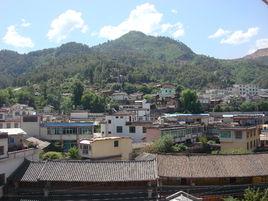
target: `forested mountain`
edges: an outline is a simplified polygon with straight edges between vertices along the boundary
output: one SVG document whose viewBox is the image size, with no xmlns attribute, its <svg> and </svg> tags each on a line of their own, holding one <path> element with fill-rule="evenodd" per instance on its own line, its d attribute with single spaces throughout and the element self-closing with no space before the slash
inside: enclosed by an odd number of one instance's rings
<svg viewBox="0 0 268 201">
<path fill-rule="evenodd" d="M 253 53 L 244 57 L 246 59 L 253 60 L 261 64 L 268 65 L 268 48 L 263 48 L 265 49 L 260 49 Z"/>
<path fill-rule="evenodd" d="M 259 84 L 263 87 L 268 87 L 268 64 L 255 59 L 245 58 L 233 60 L 222 60 L 196 54 L 191 49 L 181 42 L 165 37 L 160 37 L 148 36 L 140 32 L 132 31 L 118 39 L 101 44 L 90 48 L 86 45 L 80 44 L 73 42 L 65 44 L 57 48 L 46 49 L 25 54 L 19 54 L 13 51 L 5 50 L 0 51 L 0 88 L 4 88 L 10 86 L 23 86 L 43 82 L 53 82 L 62 83 L 68 78 L 75 76 L 91 85 L 96 85 L 100 87 L 105 87 L 107 83 L 117 82 L 119 76 L 123 78 L 126 82 L 135 83 L 162 82 L 166 81 L 171 82 L 178 83 L 187 87 L 197 88 L 210 87 L 225 87 L 235 83 L 255 83 Z"/>
</svg>

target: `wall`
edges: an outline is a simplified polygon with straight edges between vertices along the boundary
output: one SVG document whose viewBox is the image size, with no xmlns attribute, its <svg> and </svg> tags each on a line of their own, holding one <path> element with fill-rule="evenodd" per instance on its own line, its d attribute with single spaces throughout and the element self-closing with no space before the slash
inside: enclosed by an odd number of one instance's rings
<svg viewBox="0 0 268 201">
<path fill-rule="evenodd" d="M 156 140 L 160 138 L 160 133 L 161 133 L 159 128 L 147 128 L 146 134 L 145 138 L 146 142 L 151 142 Z"/>
<path fill-rule="evenodd" d="M 240 149 L 252 151 L 257 148 L 257 147 L 260 143 L 260 131 L 257 126 L 253 129 L 248 129 L 242 130 L 242 139 L 236 139 L 235 136 L 235 132 L 234 130 L 230 131 L 231 133 L 231 138 L 220 138 L 221 151 L 222 150 L 226 150 L 226 151 L 234 149 Z M 254 142 L 255 140 L 255 144 L 254 146 Z M 252 144 L 252 146 L 249 145 Z"/>
<path fill-rule="evenodd" d="M 106 157 L 118 155 L 122 155 L 121 159 L 124 160 L 129 160 L 129 156 L 132 151 L 132 143 L 131 139 L 127 138 L 121 138 L 117 139 L 111 139 L 94 141 L 91 145 L 92 149 L 91 147 L 92 157 L 95 158 L 102 157 Z M 114 147 L 114 141 L 118 141 L 119 142 L 119 146 L 118 147 Z"/>
<path fill-rule="evenodd" d="M 32 160 L 36 161 L 39 160 L 39 155 L 40 151 L 41 150 L 32 148 L 30 149 L 26 149 L 13 152 L 9 152 L 7 158 L 0 159 L 0 174 L 5 174 L 5 179 L 6 179 L 23 163 L 24 159 Z M 1 196 L 1 191 L 0 193 L 0 198 Z"/>
<path fill-rule="evenodd" d="M 2 138 L 4 139 L 0 139 L 0 146 L 4 146 L 4 154 L 2 155 L 0 155 L 0 161 L 1 159 L 1 158 L 5 158 L 9 155 L 7 155 L 8 149 L 8 138 Z"/>
</svg>

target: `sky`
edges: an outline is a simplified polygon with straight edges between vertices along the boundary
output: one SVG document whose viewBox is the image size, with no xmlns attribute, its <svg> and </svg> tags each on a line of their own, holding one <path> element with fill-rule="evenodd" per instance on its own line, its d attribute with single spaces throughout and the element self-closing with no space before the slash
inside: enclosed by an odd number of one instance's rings
<svg viewBox="0 0 268 201">
<path fill-rule="evenodd" d="M 140 31 L 146 34 L 156 36 L 167 36 L 184 43 L 192 49 L 196 53 L 224 59 L 237 58 L 244 56 L 259 49 L 268 47 L 268 6 L 261 0 L 197 0 L 193 1 L 187 0 L 98 0 L 0 0 L 0 49 L 7 49 L 16 51 L 20 53 L 25 53 L 46 48 L 57 47 L 65 43 L 73 41 L 86 44 L 92 46 L 100 44 L 108 40 L 112 40 L 117 38 L 132 30 Z"/>
</svg>

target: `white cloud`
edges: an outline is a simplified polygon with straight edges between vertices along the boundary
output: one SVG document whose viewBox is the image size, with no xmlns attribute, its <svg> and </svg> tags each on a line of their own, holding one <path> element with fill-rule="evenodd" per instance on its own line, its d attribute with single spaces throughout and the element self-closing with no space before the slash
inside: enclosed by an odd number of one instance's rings
<svg viewBox="0 0 268 201">
<path fill-rule="evenodd" d="M 28 27 L 32 24 L 24 19 L 21 19 L 21 23 L 20 26 L 23 27 Z"/>
<path fill-rule="evenodd" d="M 171 12 L 174 14 L 178 14 L 178 11 L 176 9 L 172 9 Z"/>
<path fill-rule="evenodd" d="M 230 33 L 230 31 L 222 29 L 223 28 L 219 28 L 216 32 L 209 36 L 208 37 L 209 39 L 218 38 L 226 35 Z"/>
<path fill-rule="evenodd" d="M 161 29 L 162 33 L 166 33 L 170 35 L 175 38 L 178 38 L 184 35 L 185 32 L 184 29 L 183 25 L 179 22 L 174 24 L 166 23 L 161 25 Z"/>
<path fill-rule="evenodd" d="M 68 10 L 66 11 L 55 18 L 51 23 L 50 28 L 47 34 L 48 39 L 51 40 L 55 41 L 58 43 L 66 39 L 69 33 L 75 30 L 79 30 L 83 33 L 86 33 L 88 29 L 88 27 L 82 17 L 82 13 L 74 10 Z"/>
<path fill-rule="evenodd" d="M 12 25 L 7 28 L 7 31 L 2 39 L 5 44 L 11 45 L 15 47 L 24 48 L 30 48 L 34 47 L 34 43 L 33 43 L 31 38 L 30 37 L 26 37 L 21 35 L 17 32 L 16 27 L 15 25 Z"/>
<path fill-rule="evenodd" d="M 230 44 L 234 45 L 244 43 L 249 41 L 253 36 L 257 35 L 259 28 L 257 27 L 253 27 L 244 32 L 240 30 L 232 32 L 232 33 L 225 38 L 221 40 L 220 44 Z"/>
<path fill-rule="evenodd" d="M 250 54 L 254 52 L 259 49 L 268 48 L 268 38 L 262 38 L 264 39 L 260 39 L 256 41 L 255 46 L 248 51 L 249 55 Z"/>
<path fill-rule="evenodd" d="M 115 39 L 131 31 L 140 31 L 146 34 L 157 35 L 161 32 L 162 33 L 166 32 L 174 37 L 178 37 L 184 34 L 183 26 L 179 23 L 173 24 L 168 24 L 170 23 L 163 24 L 162 21 L 163 14 L 157 10 L 153 4 L 147 3 L 139 5 L 134 9 L 130 12 L 128 17 L 119 24 L 117 26 L 113 26 L 109 25 L 102 27 L 99 33 L 100 37 L 111 39 Z"/>
</svg>

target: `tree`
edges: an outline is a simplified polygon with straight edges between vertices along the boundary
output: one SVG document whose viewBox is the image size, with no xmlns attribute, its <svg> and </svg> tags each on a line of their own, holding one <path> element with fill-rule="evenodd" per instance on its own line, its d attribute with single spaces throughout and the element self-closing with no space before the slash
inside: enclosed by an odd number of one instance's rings
<svg viewBox="0 0 268 201">
<path fill-rule="evenodd" d="M 68 150 L 68 154 L 69 158 L 74 159 L 79 159 L 80 158 L 79 155 L 79 151 L 77 147 L 73 147 Z"/>
<path fill-rule="evenodd" d="M 154 144 L 155 149 L 157 153 L 169 153 L 173 152 L 173 140 L 171 136 L 167 135 L 166 135 L 164 136 L 163 136 L 157 140 Z"/>
<path fill-rule="evenodd" d="M 252 111 L 256 111 L 257 109 L 257 108 L 256 104 L 252 101 L 244 101 L 240 106 L 240 110 L 244 112 Z"/>
<path fill-rule="evenodd" d="M 106 108 L 106 101 L 104 97 L 96 95 L 95 93 L 91 92 L 87 92 L 82 96 L 81 103 L 83 107 L 83 109 L 88 109 L 93 112 L 104 112 Z"/>
<path fill-rule="evenodd" d="M 183 144 L 177 144 L 173 146 L 173 150 L 176 152 L 182 152 L 187 150 L 187 146 Z"/>
<path fill-rule="evenodd" d="M 5 92 L 7 91 L 1 90 L 0 93 L 0 106 L 1 108 L 4 104 L 5 105 L 9 103 L 8 95 L 9 94 Z"/>
<path fill-rule="evenodd" d="M 186 89 L 182 91 L 180 99 L 182 105 L 183 111 L 183 112 L 190 113 L 200 113 L 201 111 L 201 105 L 197 98 L 197 95 L 195 91 L 188 89 Z"/>
<path fill-rule="evenodd" d="M 73 98 L 72 96 L 73 105 L 75 105 L 75 107 L 79 106 L 81 103 L 81 98 L 83 94 L 84 90 L 83 84 L 79 81 L 75 81 L 75 82 L 73 86 Z"/>
</svg>

